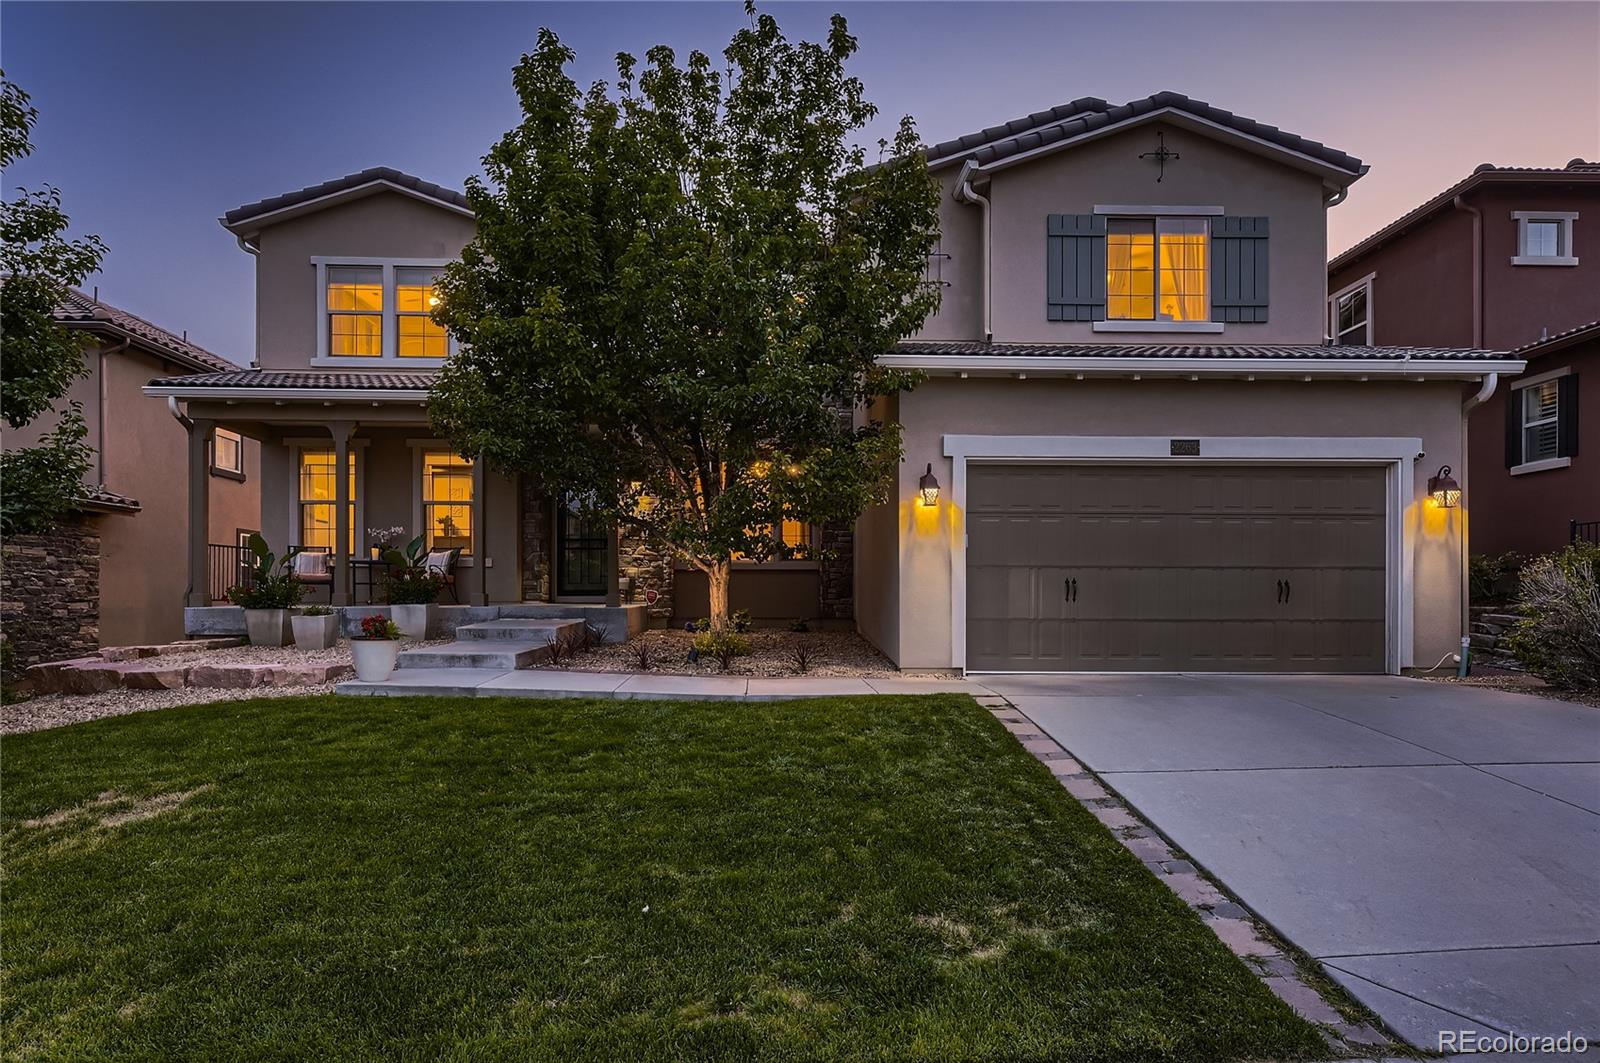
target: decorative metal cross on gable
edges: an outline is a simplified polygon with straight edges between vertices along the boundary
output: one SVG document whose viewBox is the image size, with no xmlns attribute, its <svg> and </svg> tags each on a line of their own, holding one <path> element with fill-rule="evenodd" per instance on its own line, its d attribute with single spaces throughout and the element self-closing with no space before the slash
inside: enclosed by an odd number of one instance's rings
<svg viewBox="0 0 1600 1063">
<path fill-rule="evenodd" d="M 1159 164 L 1157 183 L 1161 183 L 1164 176 L 1164 168 L 1167 161 L 1182 158 L 1179 153 L 1167 149 L 1164 144 L 1164 132 L 1158 132 L 1158 148 L 1154 151 L 1142 153 L 1137 157 L 1141 159 L 1148 158 L 1154 158 Z"/>
</svg>

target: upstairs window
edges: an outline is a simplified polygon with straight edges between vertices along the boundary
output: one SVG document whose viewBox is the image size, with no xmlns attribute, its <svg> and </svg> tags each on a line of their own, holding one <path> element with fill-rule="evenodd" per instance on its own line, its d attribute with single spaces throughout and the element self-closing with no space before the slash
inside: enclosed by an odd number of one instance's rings
<svg viewBox="0 0 1600 1063">
<path fill-rule="evenodd" d="M 381 357 L 383 353 L 383 319 L 384 297 L 383 272 L 381 267 L 328 267 L 327 274 L 328 349 L 330 357 Z"/>
<path fill-rule="evenodd" d="M 1578 212 L 1556 212 L 1516 211 L 1511 215 L 1518 227 L 1518 252 L 1512 259 L 1513 265 L 1538 265 L 1575 266 L 1580 263 L 1575 253 L 1573 238 L 1573 224 L 1579 216 Z"/>
<path fill-rule="evenodd" d="M 1107 297 L 1106 318 L 1110 320 L 1148 320 L 1168 322 L 1203 322 L 1209 320 L 1209 220 L 1202 217 L 1163 217 L 1143 219 L 1131 218 L 1108 218 L 1106 233 L 1107 263 Z"/>
<path fill-rule="evenodd" d="M 435 285 L 441 270 L 427 267 L 396 267 L 396 308 L 398 328 L 398 353 L 401 358 L 423 357 L 443 359 L 448 354 L 448 333 L 443 327 L 433 322 L 429 316 L 438 303 Z"/>
<path fill-rule="evenodd" d="M 1329 333 L 1335 345 L 1350 346 L 1368 346 L 1373 344 L 1372 321 L 1372 274 L 1364 278 L 1334 294 L 1329 299 Z"/>
</svg>

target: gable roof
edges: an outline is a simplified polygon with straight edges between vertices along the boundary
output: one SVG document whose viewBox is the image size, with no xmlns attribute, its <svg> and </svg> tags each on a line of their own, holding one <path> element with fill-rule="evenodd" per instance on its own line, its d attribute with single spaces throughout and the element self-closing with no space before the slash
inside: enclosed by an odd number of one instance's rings
<svg viewBox="0 0 1600 1063">
<path fill-rule="evenodd" d="M 75 289 L 68 289 L 65 296 L 53 312 L 54 319 L 64 326 L 120 336 L 158 355 L 202 372 L 230 371 L 239 368 L 236 364 L 129 312 L 102 302 L 96 298 Z"/>
<path fill-rule="evenodd" d="M 1055 146 L 1066 147 L 1079 140 L 1093 139 L 1120 128 L 1166 116 L 1200 127 L 1207 127 L 1255 140 L 1268 149 L 1294 155 L 1334 174 L 1344 176 L 1346 185 L 1366 172 L 1367 167 L 1357 158 L 1317 142 L 1174 92 L 1164 91 L 1145 98 L 1114 106 L 1099 98 L 1087 97 L 935 145 L 928 152 L 930 169 L 968 161 L 989 168 L 1028 153 Z"/>
<path fill-rule="evenodd" d="M 462 191 L 430 182 L 390 167 L 379 166 L 240 206 L 226 212 L 219 220 L 223 226 L 238 235 L 248 235 L 267 225 L 386 190 L 399 192 L 462 214 L 471 215 L 470 204 Z"/>
<path fill-rule="evenodd" d="M 1334 257 L 1327 265 L 1330 275 L 1451 205 L 1455 197 L 1487 183 L 1568 183 L 1600 184 L 1600 163 L 1574 158 L 1564 167 L 1501 167 L 1488 163 L 1481 164 L 1468 176 Z"/>
<path fill-rule="evenodd" d="M 1600 320 L 1596 320 L 1568 329 L 1514 349 L 1511 353 L 1520 357 L 1530 358 L 1592 340 L 1600 339 Z"/>
</svg>

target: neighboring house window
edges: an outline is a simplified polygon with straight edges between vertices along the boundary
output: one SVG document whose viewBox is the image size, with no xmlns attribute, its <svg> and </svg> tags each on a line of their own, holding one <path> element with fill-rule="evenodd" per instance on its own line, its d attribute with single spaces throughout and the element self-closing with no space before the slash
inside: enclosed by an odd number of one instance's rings
<svg viewBox="0 0 1600 1063">
<path fill-rule="evenodd" d="M 1209 221 L 1200 217 L 1140 219 L 1114 218 L 1107 221 L 1107 320 L 1209 321 L 1208 276 Z"/>
<path fill-rule="evenodd" d="M 225 429 L 219 428 L 214 431 L 211 445 L 212 451 L 211 468 L 213 472 L 243 479 L 243 439 L 238 433 Z"/>
<path fill-rule="evenodd" d="M 396 295 L 395 299 L 398 327 L 398 355 L 403 358 L 413 357 L 444 358 L 448 353 L 448 335 L 445 329 L 432 321 L 429 315 L 438 302 L 435 287 L 440 269 L 426 267 L 396 267 Z"/>
<path fill-rule="evenodd" d="M 383 353 L 383 313 L 384 299 L 383 272 L 380 267 L 344 267 L 328 267 L 327 273 L 328 353 L 336 357 L 381 357 Z"/>
<path fill-rule="evenodd" d="M 332 551 L 335 541 L 335 518 L 337 501 L 336 456 L 332 449 L 301 449 L 299 453 L 298 483 L 299 539 L 298 546 Z M 357 524 L 357 453 L 352 451 L 348 460 L 348 530 L 347 550 L 353 555 L 355 551 L 355 531 Z"/>
<path fill-rule="evenodd" d="M 1518 253 L 1512 260 L 1513 265 L 1543 265 L 1574 266 L 1579 264 L 1573 241 L 1573 224 L 1579 216 L 1577 212 L 1552 212 L 1516 211 L 1511 213 L 1518 226 Z"/>
<path fill-rule="evenodd" d="M 1368 276 L 1329 297 L 1330 334 L 1336 345 L 1368 346 L 1373 344 L 1372 321 L 1372 286 L 1373 274 Z"/>
<path fill-rule="evenodd" d="M 813 527 L 798 520 L 783 518 L 776 527 L 770 524 L 758 525 L 746 530 L 754 537 L 772 539 L 777 548 L 774 553 L 775 560 L 808 561 L 813 560 Z M 755 462 L 751 469 L 757 477 L 765 478 L 771 472 L 771 465 L 767 460 Z M 733 553 L 733 560 L 747 562 L 756 561 L 741 551 Z"/>
<path fill-rule="evenodd" d="M 1514 473 L 1538 471 L 1568 466 L 1577 449 L 1577 375 L 1566 368 L 1539 375 L 1514 385 L 1508 397 L 1506 463 Z"/>
<path fill-rule="evenodd" d="M 427 549 L 432 550 L 458 549 L 470 554 L 472 534 L 473 462 L 448 451 L 427 450 L 422 455 L 422 503 Z"/>
</svg>

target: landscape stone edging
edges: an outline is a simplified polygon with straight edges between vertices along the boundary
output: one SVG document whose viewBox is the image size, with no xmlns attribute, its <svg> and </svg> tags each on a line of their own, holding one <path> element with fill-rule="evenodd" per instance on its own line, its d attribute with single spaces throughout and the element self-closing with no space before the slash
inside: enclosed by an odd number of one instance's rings
<svg viewBox="0 0 1600 1063">
<path fill-rule="evenodd" d="M 1087 809 L 1164 884 L 1196 912 L 1217 937 L 1275 994 L 1302 1017 L 1318 1026 L 1331 1049 L 1342 1052 L 1370 1053 L 1374 1048 L 1397 1049 L 1404 1044 L 1366 1023 L 1351 1023 L 1303 977 L 1297 964 L 1275 941 L 1253 912 L 1225 893 L 1203 871 L 1175 851 L 1168 840 L 1136 814 L 1097 777 L 1004 696 L 991 693 L 974 696 L 1029 752 L 1049 768 L 1065 791 Z"/>
</svg>

